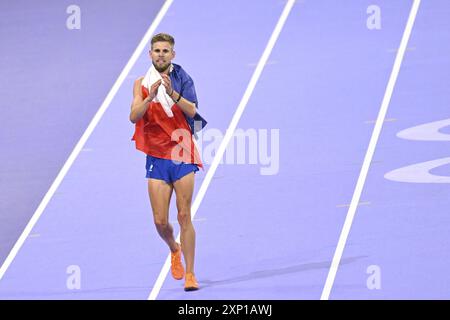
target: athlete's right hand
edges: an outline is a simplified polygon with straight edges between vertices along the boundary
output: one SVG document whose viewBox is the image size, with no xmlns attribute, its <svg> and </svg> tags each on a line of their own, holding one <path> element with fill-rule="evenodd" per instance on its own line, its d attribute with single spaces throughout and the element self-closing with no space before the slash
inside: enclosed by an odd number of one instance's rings
<svg viewBox="0 0 450 320">
<path fill-rule="evenodd" d="M 162 82 L 162 80 L 161 79 L 157 81 L 150 87 L 148 101 L 152 101 L 155 97 L 157 95 L 158 89 Z"/>
</svg>

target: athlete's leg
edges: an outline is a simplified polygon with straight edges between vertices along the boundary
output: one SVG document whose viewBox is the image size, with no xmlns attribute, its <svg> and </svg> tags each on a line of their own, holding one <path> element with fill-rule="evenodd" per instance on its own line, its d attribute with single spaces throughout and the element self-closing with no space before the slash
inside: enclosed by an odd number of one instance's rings
<svg viewBox="0 0 450 320">
<path fill-rule="evenodd" d="M 194 273 L 195 242 L 195 231 L 191 219 L 191 207 L 194 184 L 194 172 L 191 172 L 173 183 L 176 195 L 176 201 L 178 212 L 178 220 L 181 231 L 181 244 L 186 266 L 186 273 Z"/>
<path fill-rule="evenodd" d="M 162 239 L 167 243 L 169 247 L 172 252 L 176 252 L 178 249 L 178 245 L 175 240 L 173 233 L 173 229 L 172 225 L 168 222 L 170 201 L 173 191 L 173 186 L 162 180 L 149 178 L 148 181 L 148 188 L 149 196 L 153 213 L 154 222 L 157 230 Z"/>
</svg>

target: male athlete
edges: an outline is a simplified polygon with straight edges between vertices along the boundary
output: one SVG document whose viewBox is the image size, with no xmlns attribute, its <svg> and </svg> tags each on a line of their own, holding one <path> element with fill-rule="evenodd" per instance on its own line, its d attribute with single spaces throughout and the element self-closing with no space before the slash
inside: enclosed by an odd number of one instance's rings
<svg viewBox="0 0 450 320">
<path fill-rule="evenodd" d="M 191 206 L 194 184 L 194 174 L 203 166 L 192 137 L 194 119 L 198 119 L 197 109 L 197 99 L 193 80 L 179 65 L 171 63 L 175 56 L 174 45 L 174 38 L 170 35 L 161 33 L 154 36 L 151 41 L 150 57 L 152 61 L 152 65 L 146 75 L 137 79 L 134 84 L 132 105 L 130 115 L 130 121 L 135 124 L 135 132 L 133 138 L 136 144 L 136 148 L 146 154 L 146 166 L 148 182 L 148 189 L 155 225 L 159 234 L 169 247 L 171 252 L 171 272 L 174 279 L 181 280 L 185 276 L 184 291 L 193 291 L 199 288 L 194 272 L 195 240 L 195 232 L 191 219 Z M 177 218 L 181 229 L 181 244 L 177 243 L 174 238 L 172 225 L 168 221 L 170 200 L 174 189 L 178 214 Z M 181 259 L 182 251 L 186 266 L 186 275 Z"/>
</svg>

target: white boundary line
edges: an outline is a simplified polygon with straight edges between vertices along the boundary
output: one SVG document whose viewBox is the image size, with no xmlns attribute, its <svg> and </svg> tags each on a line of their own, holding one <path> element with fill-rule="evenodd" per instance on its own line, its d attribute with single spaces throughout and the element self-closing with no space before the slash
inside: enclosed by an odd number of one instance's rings
<svg viewBox="0 0 450 320">
<path fill-rule="evenodd" d="M 162 7 L 131 57 L 119 76 L 100 107 L 68 158 L 31 218 L 24 230 L 7 257 L 0 269 L 0 281 L 17 254 L 50 201 L 64 178 L 97 125 L 121 86 L 133 66 L 142 53 L 144 49 L 148 48 L 148 44 L 152 35 L 168 10 L 173 0 L 167 0 Z"/>
<path fill-rule="evenodd" d="M 239 104 L 216 154 L 203 182 L 198 192 L 191 209 L 191 218 L 193 219 L 200 205 L 215 172 L 223 156 L 227 146 L 235 130 L 245 108 L 253 92 L 259 78 L 268 59 L 282 29 L 295 2 L 295 0 L 288 0 L 262 55 L 254 72 L 246 90 Z M 147 300 L 155 300 L 159 293 L 170 268 L 170 254 L 169 254 L 156 281 L 150 294 Z M 180 238 L 180 234 L 177 235 L 177 242 Z"/>
<path fill-rule="evenodd" d="M 397 54 L 391 74 L 377 119 L 364 160 L 353 196 L 337 246 L 321 296 L 321 300 L 328 300 L 331 292 L 338 268 L 345 246 L 356 211 L 357 206 L 362 192 L 375 149 L 382 127 L 393 92 L 400 69 L 403 58 L 420 4 L 420 0 L 414 0 Z"/>
</svg>

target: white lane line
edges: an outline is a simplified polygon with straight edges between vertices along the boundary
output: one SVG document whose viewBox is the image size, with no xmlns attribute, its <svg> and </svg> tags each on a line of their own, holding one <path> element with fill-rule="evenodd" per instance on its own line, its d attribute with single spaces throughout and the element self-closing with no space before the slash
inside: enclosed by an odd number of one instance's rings
<svg viewBox="0 0 450 320">
<path fill-rule="evenodd" d="M 336 249 L 328 275 L 321 296 L 321 300 L 328 300 L 329 298 L 334 281 L 347 239 L 351 227 L 364 185 L 382 127 L 392 95 L 404 55 L 420 4 L 420 0 L 414 0 L 399 48 L 381 106 L 371 138 L 354 192 L 353 196 L 339 240 Z"/>
<path fill-rule="evenodd" d="M 90 136 L 99 122 L 124 81 L 135 63 L 145 48 L 147 48 L 152 35 L 169 8 L 173 0 L 167 0 L 162 7 L 144 36 L 112 87 L 102 104 L 78 142 L 55 179 L 28 223 L 24 230 L 7 257 L 0 269 L 0 280 L 1 280 L 20 249 L 55 193 L 64 178 L 68 172 Z"/>
<path fill-rule="evenodd" d="M 372 203 L 369 201 L 361 201 L 363 202 L 359 202 L 358 205 L 358 206 L 369 205 Z M 351 204 L 339 204 L 335 206 L 339 208 L 346 207 L 350 207 Z"/>
<path fill-rule="evenodd" d="M 383 122 L 393 122 L 398 120 L 395 118 L 387 118 L 383 120 L 385 121 Z M 376 123 L 376 120 L 366 120 L 368 121 L 364 121 L 364 123 L 369 124 Z"/>
<path fill-rule="evenodd" d="M 199 207 L 216 170 L 223 156 L 229 142 L 232 137 L 243 112 L 253 92 L 259 78 L 268 59 L 282 29 L 295 2 L 295 0 L 289 0 L 286 4 L 282 13 L 268 42 L 249 83 L 247 88 L 239 104 L 223 139 L 195 199 L 191 209 L 191 215 L 193 219 Z M 155 300 L 159 293 L 170 268 L 170 252 L 148 298 L 150 300 Z M 180 234 L 177 235 L 177 242 L 180 238 Z"/>
</svg>

